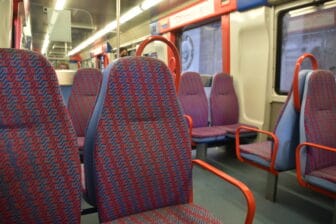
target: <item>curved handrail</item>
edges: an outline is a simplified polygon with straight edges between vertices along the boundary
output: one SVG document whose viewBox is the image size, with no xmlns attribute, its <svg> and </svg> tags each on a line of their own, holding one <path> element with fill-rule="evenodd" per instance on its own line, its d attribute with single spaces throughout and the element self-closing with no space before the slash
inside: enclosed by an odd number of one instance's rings
<svg viewBox="0 0 336 224">
<path fill-rule="evenodd" d="M 193 162 L 191 163 L 196 164 L 207 170 L 236 187 L 242 192 L 245 198 L 247 205 L 247 213 L 245 219 L 245 224 L 252 224 L 255 215 L 256 205 L 253 193 L 251 191 L 245 184 L 222 171 L 203 161 L 198 159 L 195 159 L 191 161 Z"/>
<path fill-rule="evenodd" d="M 141 43 L 138 48 L 136 52 L 136 56 L 141 56 L 142 53 L 147 44 L 154 41 L 161 41 L 165 43 L 170 47 L 173 52 L 175 60 L 175 73 L 173 68 L 172 70 L 171 68 L 172 73 L 175 74 L 175 84 L 176 92 L 178 92 L 180 78 L 181 72 L 181 65 L 179 53 L 176 47 L 172 42 L 165 38 L 161 36 L 150 36 L 142 42 Z"/>
<path fill-rule="evenodd" d="M 318 68 L 318 64 L 316 59 L 312 54 L 308 53 L 305 53 L 299 57 L 296 62 L 295 67 L 293 79 L 293 84 L 292 88 L 293 94 L 294 107 L 296 111 L 300 111 L 301 106 L 300 102 L 299 91 L 299 72 L 301 68 L 302 62 L 305 60 L 303 59 L 309 58 L 311 61 L 312 66 L 313 70 L 319 69 Z"/>
<path fill-rule="evenodd" d="M 236 155 L 239 160 L 243 162 L 247 162 L 253 165 L 269 172 L 275 175 L 278 175 L 278 171 L 275 168 L 275 164 L 277 153 L 279 146 L 279 140 L 277 136 L 273 133 L 268 131 L 261 130 L 259 129 L 246 126 L 240 126 L 236 131 L 235 138 L 236 144 L 235 142 L 236 151 Z M 240 143 L 240 131 L 241 129 L 246 130 L 257 132 L 268 136 L 272 139 L 273 143 L 271 157 L 270 166 L 268 167 L 260 165 L 252 161 L 246 160 L 242 157 L 241 158 Z"/>
<path fill-rule="evenodd" d="M 302 175 L 300 155 L 300 151 L 304 149 L 304 147 L 312 147 L 318 150 L 323 150 L 332 152 L 336 153 L 336 148 L 334 148 L 318 144 L 309 142 L 304 142 L 297 146 L 296 151 L 296 169 L 297 179 L 298 181 L 301 186 L 309 188 L 325 195 L 334 199 L 336 199 L 336 193 L 322 188 L 318 186 L 313 185 L 305 181 L 303 176 Z"/>
</svg>

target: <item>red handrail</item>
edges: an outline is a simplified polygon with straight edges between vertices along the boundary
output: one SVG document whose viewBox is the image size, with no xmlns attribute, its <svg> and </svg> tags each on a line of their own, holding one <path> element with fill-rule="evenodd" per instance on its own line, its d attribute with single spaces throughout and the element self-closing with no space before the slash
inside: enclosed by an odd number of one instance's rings
<svg viewBox="0 0 336 224">
<path fill-rule="evenodd" d="M 254 197 L 252 192 L 251 191 L 245 184 L 229 175 L 222 171 L 203 161 L 198 159 L 195 159 L 191 161 L 193 162 L 191 163 L 196 164 L 207 170 L 224 180 L 238 188 L 243 194 L 246 200 L 247 206 L 247 213 L 245 217 L 245 224 L 252 224 L 253 222 L 254 217 L 256 208 L 256 205 Z"/>
<path fill-rule="evenodd" d="M 178 92 L 179 83 L 180 79 L 181 71 L 181 65 L 179 53 L 176 47 L 172 42 L 161 36 L 150 36 L 141 43 L 138 48 L 136 52 L 136 56 L 141 56 L 144 49 L 150 42 L 157 41 L 161 41 L 165 43 L 170 47 L 173 52 L 174 56 L 171 60 L 175 60 L 175 72 L 174 69 L 171 69 L 173 74 L 175 74 L 175 84 L 176 92 Z"/>
<path fill-rule="evenodd" d="M 305 53 L 299 57 L 296 62 L 295 67 L 293 79 L 293 84 L 292 88 L 293 92 L 293 96 L 294 106 L 296 111 L 300 111 L 301 106 L 300 102 L 299 91 L 299 72 L 301 68 L 301 65 L 304 60 L 304 59 L 309 58 L 311 61 L 312 66 L 313 70 L 319 69 L 318 68 L 318 64 L 316 59 L 312 54 L 308 53 Z"/>
<path fill-rule="evenodd" d="M 321 150 L 330 151 L 336 153 L 336 148 L 334 148 L 318 144 L 309 142 L 304 142 L 297 146 L 296 151 L 296 169 L 297 179 L 299 183 L 301 186 L 309 188 L 325 195 L 334 199 L 336 199 L 336 193 L 322 188 L 318 186 L 313 185 L 305 181 L 302 175 L 301 164 L 300 156 L 300 152 L 306 146 L 315 148 L 317 150 Z"/>
</svg>

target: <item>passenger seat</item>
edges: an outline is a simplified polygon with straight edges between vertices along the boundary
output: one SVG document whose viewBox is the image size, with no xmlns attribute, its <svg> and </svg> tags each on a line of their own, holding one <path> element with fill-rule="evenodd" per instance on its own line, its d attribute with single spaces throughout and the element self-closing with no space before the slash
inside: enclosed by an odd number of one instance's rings
<svg viewBox="0 0 336 224">
<path fill-rule="evenodd" d="M 77 71 L 75 75 L 72 87 L 71 94 L 69 98 L 68 106 L 68 110 L 74 127 L 77 135 L 77 140 L 80 152 L 81 150 L 82 152 L 84 144 L 86 131 L 89 120 L 93 111 L 99 91 L 101 86 L 102 80 L 102 73 L 98 69 L 90 68 L 82 68 Z"/>
</svg>

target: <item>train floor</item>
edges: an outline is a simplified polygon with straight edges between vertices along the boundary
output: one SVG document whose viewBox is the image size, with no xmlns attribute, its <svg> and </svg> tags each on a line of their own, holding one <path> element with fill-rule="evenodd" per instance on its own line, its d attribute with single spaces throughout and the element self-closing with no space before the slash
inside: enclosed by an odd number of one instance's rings
<svg viewBox="0 0 336 224">
<path fill-rule="evenodd" d="M 227 149 L 224 147 L 214 147 L 208 149 L 207 156 L 207 162 L 222 170 L 243 182 L 252 190 L 256 201 L 256 212 L 253 224 L 327 224 L 332 223 L 332 218 L 335 207 L 335 202 L 331 199 L 305 188 L 302 187 L 297 183 L 295 171 L 289 171 L 280 173 L 278 181 L 278 189 L 276 202 L 272 202 L 265 199 L 265 192 L 267 173 L 262 170 L 241 162 L 236 159 L 232 148 Z M 244 219 L 246 214 L 246 204 L 243 195 L 234 187 L 202 169 L 196 166 L 193 170 L 194 203 L 201 205 L 209 210 L 226 224 L 235 224 L 244 223 Z M 81 223 L 90 224 L 98 223 L 97 214 L 82 215 Z M 83 201 L 83 207 L 88 206 Z M 195 155 L 195 151 L 193 151 L 193 158 Z"/>
</svg>

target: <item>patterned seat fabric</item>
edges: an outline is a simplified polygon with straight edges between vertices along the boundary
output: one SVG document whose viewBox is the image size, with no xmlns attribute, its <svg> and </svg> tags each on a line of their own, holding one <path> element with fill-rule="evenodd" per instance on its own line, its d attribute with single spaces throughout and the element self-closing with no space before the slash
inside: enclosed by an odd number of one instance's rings
<svg viewBox="0 0 336 224">
<path fill-rule="evenodd" d="M 239 108 L 238 99 L 234 88 L 233 79 L 231 76 L 223 73 L 219 73 L 214 76 L 213 83 L 210 94 L 210 106 L 211 122 L 212 126 L 218 126 L 222 129 L 225 130 L 234 137 L 237 128 L 242 125 L 249 126 L 255 128 L 256 127 L 239 123 Z M 243 136 L 247 136 L 256 137 L 256 133 L 248 130 L 243 130 L 241 134 Z"/>
<path fill-rule="evenodd" d="M 126 57 L 116 61 L 105 69 L 102 87 L 94 112 L 88 128 L 88 144 L 85 144 L 84 157 L 85 170 L 88 199 L 97 206 L 100 222 L 106 222 L 134 214 L 165 207 L 188 203 L 191 199 L 192 178 L 191 165 L 191 151 L 187 127 L 178 103 L 171 75 L 168 69 L 162 62 L 152 58 L 140 57 Z M 168 209 L 160 210 L 173 217 L 177 209 Z M 185 209 L 181 206 L 186 216 L 193 216 L 193 209 Z"/>
<path fill-rule="evenodd" d="M 182 224 L 199 223 L 216 224 L 220 224 L 221 222 L 210 214 L 203 208 L 194 204 L 182 204 L 184 205 L 179 205 L 166 207 L 133 215 L 115 220 L 110 222 L 102 223 L 105 224 L 131 224 L 136 223 L 159 224 L 166 223 L 169 224 L 175 224 L 177 223 Z"/>
<path fill-rule="evenodd" d="M 0 149 L 1 153 L 0 162 L 0 223 L 80 223 L 80 183 L 79 162 L 77 158 L 75 133 L 73 129 L 61 96 L 56 75 L 51 65 L 41 56 L 32 52 L 13 49 L 0 49 L 0 99 L 1 103 L 0 116 Z"/>
<path fill-rule="evenodd" d="M 181 77 L 179 90 L 178 95 L 179 100 L 182 106 L 184 114 L 189 115 L 192 119 L 192 137 L 195 142 L 209 142 L 224 139 L 227 131 L 222 129 L 217 128 L 209 127 L 208 116 L 208 103 L 200 75 L 195 72 L 184 72 Z"/>
<path fill-rule="evenodd" d="M 100 71 L 96 69 L 92 68 L 84 68 L 77 71 L 74 79 L 70 97 L 69 96 L 68 108 L 73 125 L 77 134 L 77 140 L 79 147 L 79 149 L 83 149 L 85 136 L 88 123 L 96 102 L 97 97 L 101 86 L 102 79 L 102 75 Z"/>
<path fill-rule="evenodd" d="M 336 141 L 335 137 L 336 133 L 336 85 L 334 76 L 330 71 L 318 70 L 308 75 L 306 81 L 307 83 L 304 94 L 304 99 L 302 105 L 302 114 L 300 122 L 300 126 L 301 130 L 300 139 L 301 142 L 310 142 L 334 148 L 336 148 Z M 336 193 L 336 168 L 336 153 L 334 152 L 316 149 L 309 147 L 307 147 L 301 155 L 301 160 L 303 165 L 302 169 L 303 175 L 307 175 L 307 181 L 310 180 L 309 176 L 315 177 L 317 178 L 311 178 L 313 184 L 324 186 L 319 182 L 326 180 L 333 184 L 332 190 Z"/>
<path fill-rule="evenodd" d="M 278 151 L 276 157 L 274 168 L 279 171 L 289 170 L 295 168 L 295 149 L 299 142 L 299 113 L 295 110 L 293 100 L 293 95 L 291 90 L 288 96 L 286 101 L 279 116 L 273 133 L 276 135 L 279 141 Z M 255 143 L 244 145 L 241 147 L 241 156 L 247 159 L 267 167 L 270 167 L 270 159 L 272 152 L 272 144 L 261 142 L 257 142 L 259 143 Z M 305 81 L 305 77 L 310 72 L 307 70 L 302 70 L 299 75 L 299 89 L 300 99 L 302 98 Z"/>
</svg>

